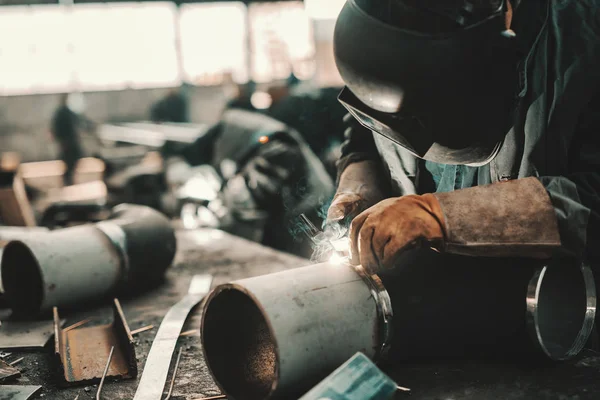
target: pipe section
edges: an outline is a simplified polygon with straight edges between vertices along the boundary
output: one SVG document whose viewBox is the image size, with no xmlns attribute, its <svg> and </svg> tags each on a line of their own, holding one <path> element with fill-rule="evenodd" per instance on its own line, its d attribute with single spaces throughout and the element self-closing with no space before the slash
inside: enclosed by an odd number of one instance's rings
<svg viewBox="0 0 600 400">
<path fill-rule="evenodd" d="M 176 247 L 174 231 L 168 219 L 158 212 L 148 207 L 124 204 L 114 208 L 110 219 L 102 222 L 61 229 L 42 234 L 26 236 L 19 241 L 11 241 L 5 246 L 1 263 L 2 278 L 7 302 L 17 314 L 32 315 L 49 310 L 53 307 L 70 307 L 86 301 L 107 297 L 125 288 L 129 290 L 146 287 L 161 279 L 174 258 Z"/>
<path fill-rule="evenodd" d="M 289 391 L 318 381 L 359 351 L 372 358 L 376 355 L 380 348 L 379 318 L 376 305 L 368 286 L 356 272 L 347 266 L 325 263 L 243 280 L 219 286 L 209 295 L 204 309 L 201 336 L 205 358 L 214 378 L 227 394 L 237 400 L 258 399 L 297 394 Z"/>
<path fill-rule="evenodd" d="M 383 362 L 390 363 L 428 359 L 494 357 L 533 360 L 564 360 L 578 354 L 591 333 L 595 312 L 595 288 L 591 269 L 564 262 L 554 262 L 545 266 L 533 260 L 482 258 L 448 255 L 422 249 L 406 253 L 397 268 L 380 276 L 393 308 L 391 347 Z M 296 397 L 331 372 L 359 350 L 377 361 L 385 337 L 382 323 L 381 302 L 377 301 L 372 287 L 352 266 L 324 263 L 234 282 L 216 287 L 205 303 L 201 331 L 205 360 L 216 382 L 226 394 L 239 400 L 274 399 Z"/>
<path fill-rule="evenodd" d="M 20 227 L 4 226 L 0 226 L 0 267 L 4 247 L 12 240 L 17 240 L 28 237 L 31 237 L 31 235 L 39 234 L 43 234 L 48 232 L 48 228 L 38 227 Z M 4 293 L 1 275 L 1 268 L 0 271 L 0 297 Z"/>
</svg>

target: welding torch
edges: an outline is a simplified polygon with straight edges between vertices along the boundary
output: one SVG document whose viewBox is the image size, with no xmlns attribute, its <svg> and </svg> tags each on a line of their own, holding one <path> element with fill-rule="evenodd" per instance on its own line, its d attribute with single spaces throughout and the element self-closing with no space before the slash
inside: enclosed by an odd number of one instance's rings
<svg viewBox="0 0 600 400">
<path fill-rule="evenodd" d="M 328 225 L 322 230 L 318 229 L 305 214 L 301 214 L 300 217 L 301 221 L 306 225 L 305 233 L 315 246 L 321 247 L 325 244 L 332 249 L 334 255 L 333 257 L 335 261 L 340 261 L 347 260 L 349 256 L 349 245 L 347 233 L 347 229 L 343 227 L 338 223 L 334 225 Z"/>
</svg>

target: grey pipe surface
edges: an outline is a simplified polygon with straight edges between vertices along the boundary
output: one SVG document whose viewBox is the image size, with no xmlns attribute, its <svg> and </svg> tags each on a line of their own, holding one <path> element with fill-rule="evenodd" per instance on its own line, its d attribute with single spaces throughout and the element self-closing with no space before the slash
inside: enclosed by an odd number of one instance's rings
<svg viewBox="0 0 600 400">
<path fill-rule="evenodd" d="M 382 274 L 381 278 L 390 296 L 393 310 L 393 335 L 386 363 L 455 357 L 502 357 L 555 360 L 569 359 L 579 353 L 591 332 L 595 313 L 595 288 L 590 268 L 559 263 L 547 267 L 535 260 L 478 258 L 438 254 L 426 249 L 407 253 L 396 269 Z M 367 284 L 350 268 L 332 264 L 318 264 L 274 274 L 246 279 L 219 286 L 209 295 L 204 307 L 201 334 L 205 360 L 215 380 L 224 392 L 237 400 L 250 400 L 290 398 L 311 387 L 359 350 L 373 359 L 381 346 L 381 323 L 376 304 Z"/>
<path fill-rule="evenodd" d="M 344 265 L 324 263 L 259 277 L 242 280 L 219 286 L 208 297 L 204 310 L 201 335 L 205 357 L 212 374 L 220 386 L 231 396 L 237 400 L 268 398 L 273 395 L 285 395 L 307 382 L 317 382 L 360 350 L 370 357 L 374 357 L 380 346 L 377 307 L 368 287 L 356 272 Z"/>
<path fill-rule="evenodd" d="M 111 219 L 99 223 L 82 225 L 24 237 L 19 241 L 11 241 L 5 246 L 1 263 L 1 271 L 7 303 L 17 314 L 32 315 L 49 310 L 53 307 L 71 307 L 83 302 L 106 297 L 125 288 L 129 289 L 147 286 L 161 278 L 173 259 L 176 247 L 174 231 L 168 219 L 158 212 L 147 207 L 123 204 L 114 208 Z"/>
<path fill-rule="evenodd" d="M 43 227 L 20 227 L 4 226 L 0 226 L 0 267 L 4 247 L 12 240 L 19 240 L 24 238 L 31 237 L 31 235 L 47 233 L 49 230 Z M 0 272 L 0 296 L 4 293 L 1 275 L 1 269 Z"/>
</svg>

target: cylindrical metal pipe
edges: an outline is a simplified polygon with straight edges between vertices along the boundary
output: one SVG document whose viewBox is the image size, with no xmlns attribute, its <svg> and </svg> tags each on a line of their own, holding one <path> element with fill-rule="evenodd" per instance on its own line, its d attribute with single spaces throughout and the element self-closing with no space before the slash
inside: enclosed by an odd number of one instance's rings
<svg viewBox="0 0 600 400">
<path fill-rule="evenodd" d="M 7 302 L 17 314 L 34 315 L 41 311 L 46 311 L 54 307 L 69 307 L 87 301 L 106 297 L 123 288 L 143 287 L 160 279 L 174 257 L 176 245 L 174 231 L 166 217 L 156 211 L 144 206 L 120 205 L 113 210 L 112 218 L 103 222 L 56 230 L 48 233 L 28 236 L 19 241 L 11 241 L 5 246 L 1 263 L 1 272 Z"/>
<path fill-rule="evenodd" d="M 242 280 L 219 286 L 211 293 L 206 303 L 202 324 L 202 341 L 206 360 L 215 379 L 229 395 L 238 400 L 269 398 L 273 393 L 284 394 L 306 382 L 318 381 L 359 351 L 373 358 L 380 347 L 377 308 L 369 289 L 358 274 L 346 266 L 333 264 L 319 264 L 274 274 Z"/>
<path fill-rule="evenodd" d="M 426 358 L 507 354 L 555 360 L 570 358 L 579 352 L 591 332 L 595 311 L 595 288 L 590 268 L 559 264 L 544 267 L 531 260 L 517 259 L 494 259 L 441 255 L 425 249 L 406 254 L 399 267 L 381 276 L 393 306 L 393 332 L 391 349 L 386 362 L 397 362 Z M 355 352 L 361 351 L 373 358 L 382 346 L 381 318 L 368 283 L 347 265 L 319 264 L 274 274 L 232 282 L 215 288 L 206 301 L 201 329 L 204 355 L 210 371 L 224 392 L 239 400 L 272 399 L 298 395 L 339 366 Z"/>
<path fill-rule="evenodd" d="M 31 235 L 48 233 L 49 229 L 41 227 L 23 227 L 1 226 L 0 229 L 0 267 L 4 247 L 12 240 L 19 240 L 27 237 L 31 237 Z M 4 293 L 1 275 L 1 269 L 0 272 L 0 297 Z"/>
</svg>

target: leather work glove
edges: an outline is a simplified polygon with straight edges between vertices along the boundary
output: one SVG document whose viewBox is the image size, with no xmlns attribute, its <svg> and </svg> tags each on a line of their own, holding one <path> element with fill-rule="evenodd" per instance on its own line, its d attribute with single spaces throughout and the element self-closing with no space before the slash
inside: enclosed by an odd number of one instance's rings
<svg viewBox="0 0 600 400">
<path fill-rule="evenodd" d="M 340 223 L 344 220 L 350 220 L 363 211 L 385 198 L 385 192 L 377 162 L 368 160 L 354 163 L 348 165 L 341 174 L 337 191 L 328 210 L 325 226 L 331 225 L 335 223 Z"/>
<path fill-rule="evenodd" d="M 548 193 L 537 178 L 526 178 L 511 181 L 459 190 L 453 192 L 419 195 L 412 195 L 384 200 L 357 216 L 352 223 L 350 231 L 351 247 L 351 260 L 353 264 L 360 264 L 370 273 L 376 273 L 393 267 L 403 252 L 410 249 L 426 246 L 445 252 L 470 256 L 548 258 L 561 246 L 556 216 Z"/>
</svg>

